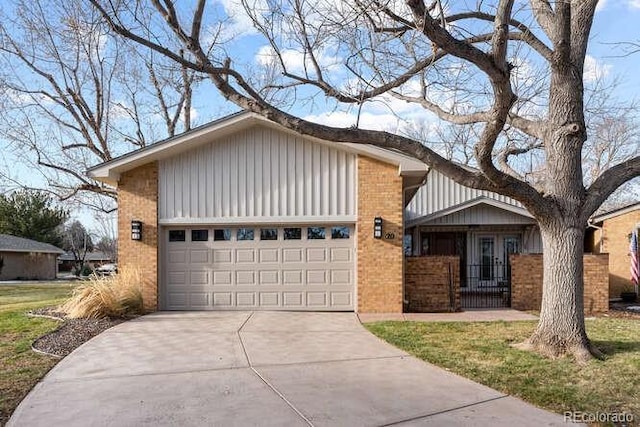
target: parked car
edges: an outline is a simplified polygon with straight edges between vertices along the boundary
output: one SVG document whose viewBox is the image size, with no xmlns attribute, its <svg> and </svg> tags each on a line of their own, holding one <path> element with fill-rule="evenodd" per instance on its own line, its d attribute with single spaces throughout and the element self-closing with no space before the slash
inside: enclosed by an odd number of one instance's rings
<svg viewBox="0 0 640 427">
<path fill-rule="evenodd" d="M 104 265 L 97 267 L 94 271 L 96 275 L 103 276 L 108 276 L 113 275 L 117 273 L 117 264 L 104 264 Z"/>
</svg>

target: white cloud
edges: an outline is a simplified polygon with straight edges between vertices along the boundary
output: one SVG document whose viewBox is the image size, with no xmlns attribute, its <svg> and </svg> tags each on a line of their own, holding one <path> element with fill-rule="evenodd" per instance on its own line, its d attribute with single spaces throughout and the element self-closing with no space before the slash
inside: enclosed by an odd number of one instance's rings
<svg viewBox="0 0 640 427">
<path fill-rule="evenodd" d="M 583 78 L 585 82 L 592 82 L 598 79 L 606 77 L 610 72 L 612 67 L 611 65 L 600 62 L 595 58 L 586 54 L 584 67 Z"/>
<path fill-rule="evenodd" d="M 310 57 L 302 52 L 292 49 L 284 49 L 279 53 L 285 66 L 289 72 L 300 74 L 305 74 L 305 69 L 313 73 L 313 66 Z M 280 69 L 280 61 L 276 53 L 271 46 L 266 45 L 261 47 L 256 55 L 256 61 L 263 66 L 274 66 Z M 323 70 L 330 70 L 338 66 L 341 62 L 341 58 L 328 54 L 324 51 L 316 52 L 316 60 Z"/>
<path fill-rule="evenodd" d="M 628 0 L 628 6 L 633 9 L 640 9 L 640 0 Z"/>
<path fill-rule="evenodd" d="M 603 10 L 608 2 L 608 0 L 599 0 L 599 1 L 596 7 L 596 12 Z"/>
<path fill-rule="evenodd" d="M 237 37 L 257 34 L 257 31 L 250 16 L 247 13 L 240 0 L 216 0 L 223 8 L 228 18 L 228 20 L 223 27 L 227 36 L 230 37 Z M 259 12 L 268 10 L 268 6 L 266 0 L 253 0 L 251 3 L 252 10 L 259 14 Z"/>
</svg>

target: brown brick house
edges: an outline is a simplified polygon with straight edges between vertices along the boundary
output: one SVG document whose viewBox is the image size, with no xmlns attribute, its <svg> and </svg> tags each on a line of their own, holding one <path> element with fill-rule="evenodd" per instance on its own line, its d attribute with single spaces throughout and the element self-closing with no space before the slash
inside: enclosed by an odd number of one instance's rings
<svg viewBox="0 0 640 427">
<path fill-rule="evenodd" d="M 395 152 L 366 145 L 337 143 L 301 136 L 252 113 L 243 112 L 222 119 L 94 167 L 89 172 L 90 176 L 118 187 L 119 268 L 137 268 L 145 277 L 143 295 L 147 309 L 192 310 L 236 309 L 303 310 L 331 310 L 369 312 L 401 312 L 403 308 L 403 210 L 425 177 L 429 168 L 423 163 Z"/>
<path fill-rule="evenodd" d="M 640 203 L 635 203 L 624 207 L 599 214 L 593 217 L 585 237 L 585 252 L 596 254 L 609 254 L 609 298 L 617 298 L 622 291 L 633 291 L 630 280 L 630 265 L 629 240 L 632 230 L 640 228 Z"/>
</svg>

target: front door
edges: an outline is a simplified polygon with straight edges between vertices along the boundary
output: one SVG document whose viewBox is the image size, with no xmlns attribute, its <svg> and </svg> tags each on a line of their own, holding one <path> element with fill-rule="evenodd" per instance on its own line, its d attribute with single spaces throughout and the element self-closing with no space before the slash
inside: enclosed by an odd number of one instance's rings
<svg viewBox="0 0 640 427">
<path fill-rule="evenodd" d="M 495 263 L 496 256 L 495 237 L 491 236 L 492 237 L 480 237 L 479 242 L 479 255 L 480 259 L 479 266 L 479 274 L 480 286 L 494 286 L 496 278 Z"/>
</svg>

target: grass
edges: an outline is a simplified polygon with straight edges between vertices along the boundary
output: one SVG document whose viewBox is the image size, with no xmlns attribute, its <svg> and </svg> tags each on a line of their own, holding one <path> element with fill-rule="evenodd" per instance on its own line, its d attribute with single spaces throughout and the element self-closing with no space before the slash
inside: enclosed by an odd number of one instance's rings
<svg viewBox="0 0 640 427">
<path fill-rule="evenodd" d="M 0 425 L 4 425 L 15 408 L 22 399 L 45 374 L 57 363 L 57 359 L 37 354 L 31 350 L 31 344 L 37 338 L 57 328 L 59 323 L 53 320 L 38 318 L 30 318 L 25 315 L 26 311 L 40 307 L 61 304 L 71 293 L 73 285 L 69 283 L 52 282 L 46 283 L 11 285 L 0 285 Z"/>
<path fill-rule="evenodd" d="M 424 360 L 510 395 L 517 396 L 535 405 L 561 414 L 566 411 L 601 412 L 623 412 L 635 414 L 635 420 L 640 419 L 640 321 L 632 319 L 599 318 L 586 321 L 589 338 L 606 354 L 605 360 L 593 360 L 583 367 L 567 359 L 551 360 L 532 353 L 515 349 L 509 344 L 523 342 L 532 332 L 536 322 L 425 323 L 413 322 L 378 322 L 364 325 L 373 333 L 392 344 Z"/>
</svg>

